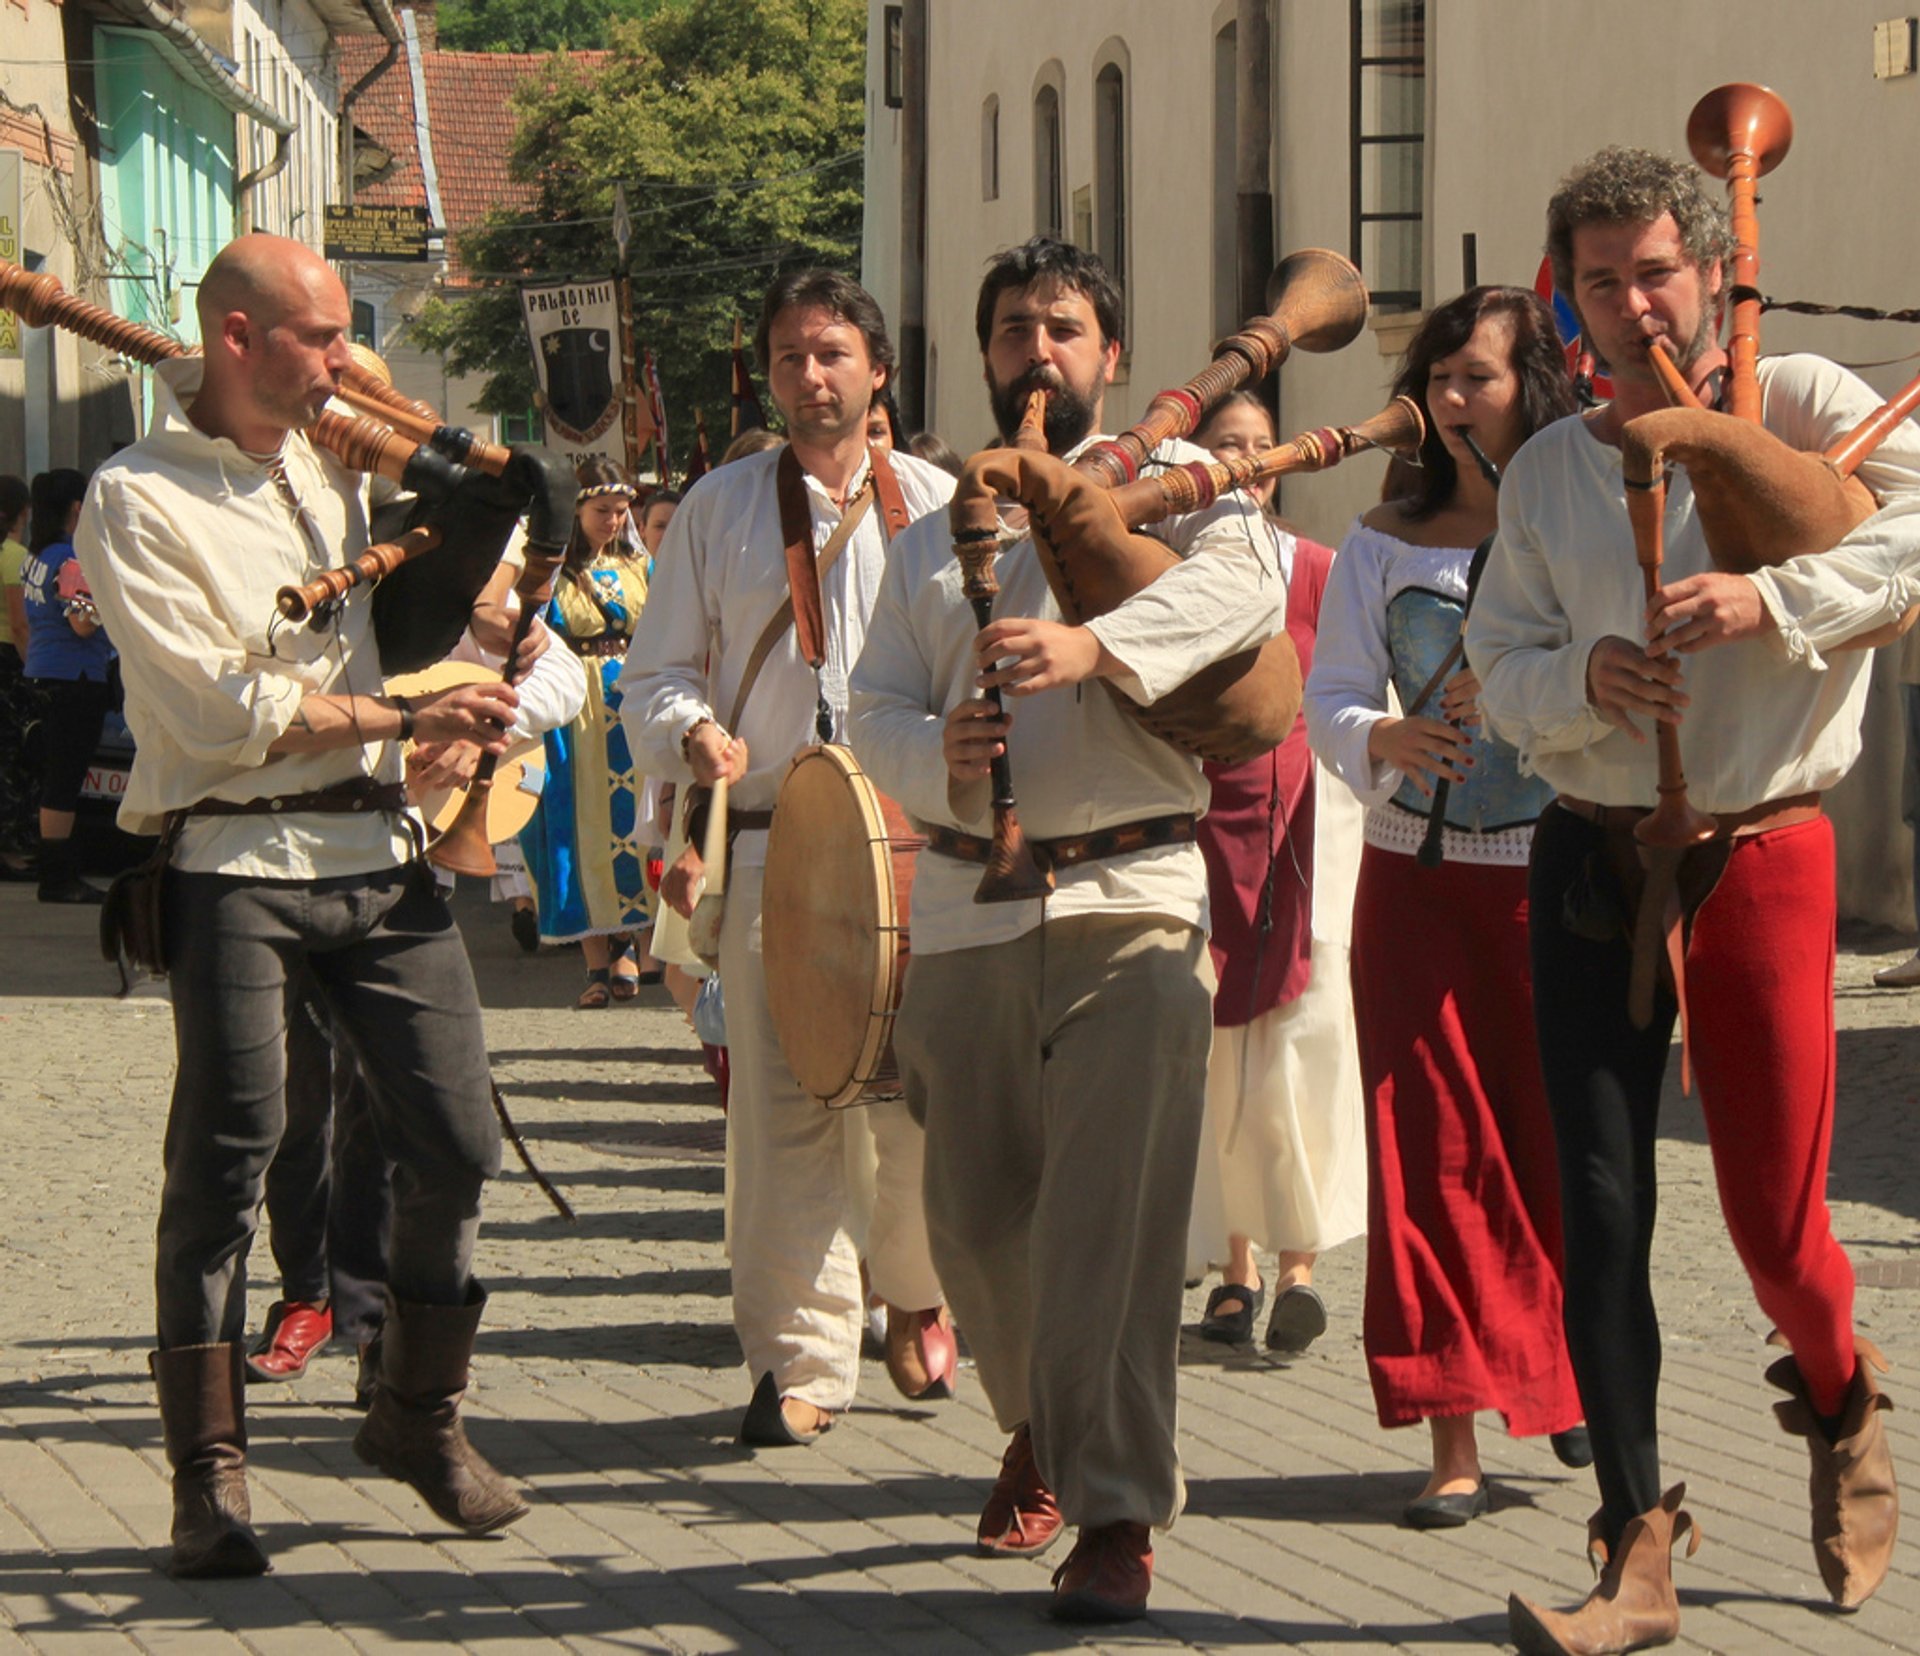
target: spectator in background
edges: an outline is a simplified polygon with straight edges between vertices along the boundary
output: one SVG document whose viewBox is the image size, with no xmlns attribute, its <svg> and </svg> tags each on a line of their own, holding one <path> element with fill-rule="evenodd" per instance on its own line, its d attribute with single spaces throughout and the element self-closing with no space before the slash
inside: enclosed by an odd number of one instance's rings
<svg viewBox="0 0 1920 1656">
<path fill-rule="evenodd" d="M 923 431 L 913 436 L 907 446 L 910 453 L 958 476 L 963 469 L 964 459 L 951 445 L 933 431 Z"/>
<path fill-rule="evenodd" d="M 87 474 L 61 467 L 36 476 L 32 483 L 29 552 L 21 573 L 28 637 L 24 661 L 25 676 L 46 696 L 47 712 L 40 798 L 39 900 L 44 903 L 99 904 L 105 894 L 81 879 L 72 838 L 82 783 L 115 695 L 110 674 L 114 654 L 74 556 L 72 538 L 87 488 Z"/>
<path fill-rule="evenodd" d="M 1905 753 L 1902 792 L 1903 819 L 1914 829 L 1914 908 L 1917 928 L 1920 928 L 1920 627 L 1909 631 L 1898 645 L 1900 691 L 1905 730 Z M 1911 958 L 1875 972 L 1874 981 L 1877 986 L 1902 989 L 1920 987 L 1920 949 Z"/>
<path fill-rule="evenodd" d="M 755 427 L 741 432 L 730 441 L 720 460 L 722 466 L 754 454 L 781 446 L 784 440 L 780 435 L 765 428 Z"/>
<path fill-rule="evenodd" d="M 660 544 L 681 498 L 680 492 L 672 489 L 659 489 L 649 495 L 640 513 L 637 527 L 638 535 L 650 561 L 657 556 Z"/>
<path fill-rule="evenodd" d="M 34 878 L 32 856 L 35 834 L 33 816 L 35 797 L 26 750 L 26 733 L 35 716 L 34 697 L 24 681 L 23 659 L 28 630 L 21 579 L 28 552 L 25 542 L 31 497 L 27 482 L 16 476 L 0 476 L 0 661 L 0 881 Z"/>
</svg>

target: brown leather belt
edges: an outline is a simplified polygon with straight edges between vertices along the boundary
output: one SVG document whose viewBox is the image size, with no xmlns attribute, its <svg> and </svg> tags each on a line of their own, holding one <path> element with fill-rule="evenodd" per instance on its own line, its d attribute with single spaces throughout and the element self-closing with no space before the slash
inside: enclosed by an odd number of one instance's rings
<svg viewBox="0 0 1920 1656">
<path fill-rule="evenodd" d="M 1191 813 L 1179 813 L 1110 827 L 1082 835 L 1028 841 L 1048 866 L 1071 867 L 1086 862 L 1107 859 L 1145 849 L 1192 842 L 1195 837 L 1196 817 Z M 938 824 L 928 824 L 925 829 L 927 848 L 944 856 L 981 865 L 988 863 L 992 839 L 962 833 Z"/>
<path fill-rule="evenodd" d="M 208 797 L 184 809 L 182 816 L 230 816 L 293 813 L 360 814 L 379 811 L 403 812 L 409 804 L 404 783 L 380 783 L 371 778 L 355 778 L 318 790 L 280 794 L 239 801 Z"/>
<path fill-rule="evenodd" d="M 1822 796 L 1816 791 L 1763 802 L 1741 811 L 1716 813 L 1716 838 L 1747 837 L 1811 820 L 1821 814 Z M 1561 809 L 1585 821 L 1607 829 L 1630 828 L 1651 813 L 1651 807 L 1629 806 L 1605 806 L 1566 796 L 1557 796 L 1553 803 Z"/>
<path fill-rule="evenodd" d="M 569 638 L 565 641 L 575 653 L 584 658 L 606 658 L 625 655 L 630 645 L 630 639 L 623 636 L 602 634 L 582 639 Z"/>
</svg>

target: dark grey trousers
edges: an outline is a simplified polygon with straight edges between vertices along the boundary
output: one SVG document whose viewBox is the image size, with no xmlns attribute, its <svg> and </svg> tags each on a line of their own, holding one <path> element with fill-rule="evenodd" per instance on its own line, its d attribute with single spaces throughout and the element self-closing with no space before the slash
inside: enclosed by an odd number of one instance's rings
<svg viewBox="0 0 1920 1656">
<path fill-rule="evenodd" d="M 465 948 L 443 900 L 422 873 L 400 870 L 301 883 L 169 871 L 164 914 L 179 1063 L 164 1149 L 165 1178 L 157 1237 L 156 1282 L 159 1342 L 163 1348 L 241 1340 L 245 1324 L 245 1260 L 256 1228 L 265 1177 L 286 1122 L 287 982 L 304 965 L 338 1032 L 360 1059 L 378 1138 L 395 1165 L 390 1280 L 397 1298 L 427 1304 L 465 1304 L 484 1182 L 499 1171 L 500 1148 L 478 1000 Z"/>
</svg>

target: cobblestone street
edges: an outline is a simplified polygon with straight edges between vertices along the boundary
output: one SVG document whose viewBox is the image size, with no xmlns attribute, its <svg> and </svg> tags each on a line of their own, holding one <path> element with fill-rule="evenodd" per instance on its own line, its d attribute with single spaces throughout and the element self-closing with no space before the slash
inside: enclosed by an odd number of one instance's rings
<svg viewBox="0 0 1920 1656">
<path fill-rule="evenodd" d="M 1290 1364 L 1190 1345 L 1181 1384 L 1190 1509 L 1159 1547 L 1151 1621 L 1085 1640 L 1041 1617 L 1051 1559 L 983 1562 L 970 1540 L 1002 1443 L 969 1369 L 953 1404 L 905 1406 L 869 1362 L 858 1407 L 818 1448 L 749 1455 L 732 1441 L 750 1387 L 730 1326 L 721 1233 L 722 1121 L 690 1035 L 659 990 L 633 1007 L 575 1013 L 576 956 L 518 954 L 502 911 L 462 898 L 498 1080 L 537 1158 L 579 1212 L 566 1224 L 512 1158 L 489 1199 L 478 1270 L 493 1291 L 468 1414 L 480 1446 L 532 1490 L 533 1513 L 499 1537 L 471 1541 L 442 1530 L 406 1488 L 370 1474 L 352 1455 L 352 1353 L 333 1349 L 298 1384 L 250 1393 L 254 1505 L 275 1573 L 258 1581 L 175 1583 L 159 1572 L 170 1506 L 150 1378 L 152 1233 L 173 1046 L 163 992 L 116 1000 L 92 941 L 93 911 L 38 907 L 29 886 L 0 886 L 0 937 L 22 972 L 0 1005 L 0 1102 L 9 1137 L 0 1187 L 0 1647 L 53 1651 L 599 1648 L 1033 1652 L 1076 1647 L 1439 1651 L 1503 1646 L 1508 1590 L 1567 1603 L 1591 1580 L 1581 1552 L 1592 1481 L 1482 1419 L 1494 1513 L 1460 1532 L 1414 1533 L 1395 1521 L 1424 1478 L 1425 1441 L 1376 1427 L 1359 1343 L 1363 1243 L 1340 1249 L 1317 1277 L 1333 1326 L 1310 1354 Z M 1688 1650 L 1920 1653 L 1919 1531 L 1878 1598 L 1853 1618 L 1827 1610 L 1805 1535 L 1805 1455 L 1776 1429 L 1763 1376 L 1766 1330 L 1720 1224 L 1698 1113 L 1670 1077 L 1655 1280 L 1666 1331 L 1663 1453 L 1705 1536 L 1697 1558 L 1676 1561 Z M 1859 1324 L 1891 1357 L 1894 1443 L 1910 1485 L 1920 1479 L 1920 1111 L 1920 995 L 1874 991 L 1869 974 L 1899 952 L 1890 938 L 1842 953 L 1839 1115 L 1831 1187 L 1837 1230 L 1860 1268 Z M 264 1237 L 253 1253 L 252 1323 L 274 1295 Z"/>
</svg>

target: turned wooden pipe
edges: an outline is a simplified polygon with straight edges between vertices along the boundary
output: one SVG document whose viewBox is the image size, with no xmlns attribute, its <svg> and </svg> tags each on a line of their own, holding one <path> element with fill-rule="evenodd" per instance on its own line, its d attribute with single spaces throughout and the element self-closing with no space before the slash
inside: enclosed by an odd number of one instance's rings
<svg viewBox="0 0 1920 1656">
<path fill-rule="evenodd" d="M 1260 453 L 1223 460 L 1175 465 L 1112 491 L 1123 521 L 1136 529 L 1177 514 L 1205 508 L 1225 493 L 1286 475 L 1329 469 L 1347 457 L 1375 448 L 1408 455 L 1417 451 L 1425 436 L 1425 420 L 1413 399 L 1401 395 L 1376 414 L 1352 426 L 1325 427 L 1300 434 L 1287 443 Z"/>
<path fill-rule="evenodd" d="M 975 892 L 975 903 L 1028 900 L 1045 896 L 1056 887 L 1052 873 L 1040 861 L 1019 823 L 1008 755 L 1005 744 L 990 762 L 993 820 L 992 841 L 987 868 Z M 984 629 L 992 620 L 992 607 L 999 590 L 993 566 L 999 550 L 998 527 L 956 530 L 953 549 L 963 571 L 963 594 L 971 604 L 978 628 Z M 1043 389 L 1031 393 L 1012 446 L 1029 451 L 1045 451 L 1044 418 L 1049 395 Z M 997 684 L 983 692 L 996 717 L 1004 711 L 1001 690 Z"/>
<path fill-rule="evenodd" d="M 465 429 L 448 425 L 428 406 L 405 396 L 355 364 L 344 374 L 340 398 L 366 415 L 385 422 L 398 432 L 428 446 L 448 460 L 501 477 L 510 461 L 510 451 L 504 446 L 485 441 Z"/>
<path fill-rule="evenodd" d="M 1355 265 L 1337 253 L 1311 248 L 1287 256 L 1269 276 L 1266 296 L 1271 314 L 1248 320 L 1240 331 L 1216 345 L 1212 363 L 1183 386 L 1156 394 L 1141 420 L 1127 432 L 1089 447 L 1074 468 L 1113 488 L 1136 480 L 1148 454 L 1163 440 L 1191 435 L 1214 405 L 1239 387 L 1260 382 L 1296 349 L 1319 353 L 1336 350 L 1353 341 L 1365 324 L 1370 301 L 1367 287 Z"/>
<path fill-rule="evenodd" d="M 14 311 L 28 326 L 52 326 L 85 338 L 112 352 L 150 366 L 192 354 L 177 341 L 149 327 L 121 318 L 68 292 L 52 273 L 30 273 L 11 261 L 0 259 L 0 304 Z M 373 472 L 411 487 L 442 487 L 451 480 L 443 465 L 420 443 L 377 421 L 323 412 L 306 433 L 316 444 L 329 450 L 350 469 Z"/>
<path fill-rule="evenodd" d="M 423 526 L 407 531 L 396 541 L 376 544 L 344 566 L 326 570 L 305 584 L 281 587 L 276 596 L 276 609 L 289 622 L 304 622 L 322 605 L 338 601 L 358 586 L 375 583 L 402 564 L 441 545 L 442 536 L 438 529 Z"/>
<path fill-rule="evenodd" d="M 1751 83 L 1730 83 L 1705 94 L 1689 115 L 1686 136 L 1691 153 L 1703 170 L 1727 182 L 1732 230 L 1736 246 L 1731 268 L 1732 324 L 1728 347 L 1730 368 L 1729 413 L 1758 423 L 1762 414 L 1756 373 L 1762 303 L 1759 288 L 1759 229 L 1756 208 L 1758 179 L 1774 169 L 1789 152 L 1793 134 L 1792 116 L 1786 102 L 1768 88 Z"/>
</svg>

